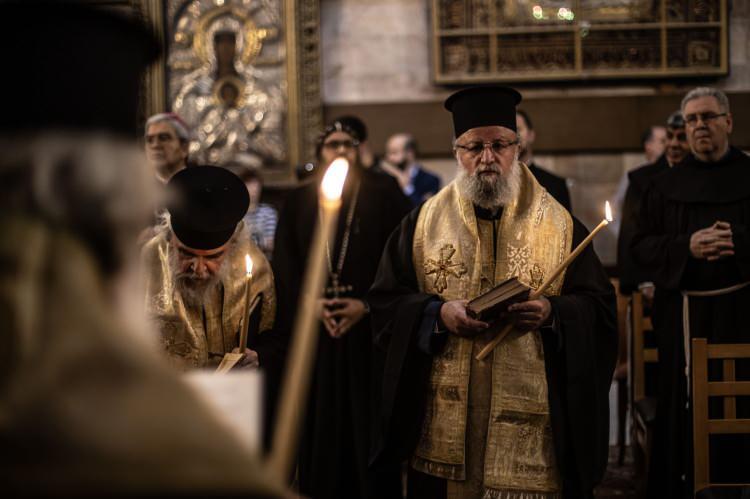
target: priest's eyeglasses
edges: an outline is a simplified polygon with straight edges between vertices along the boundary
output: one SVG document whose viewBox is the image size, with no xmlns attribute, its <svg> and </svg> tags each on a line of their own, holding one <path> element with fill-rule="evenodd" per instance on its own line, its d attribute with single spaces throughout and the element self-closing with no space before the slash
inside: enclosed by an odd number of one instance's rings
<svg viewBox="0 0 750 499">
<path fill-rule="evenodd" d="M 336 151 L 342 148 L 346 150 L 350 150 L 359 145 L 359 141 L 347 140 L 331 140 L 323 144 L 323 147 L 331 151 Z"/>
<path fill-rule="evenodd" d="M 720 117 L 727 115 L 729 113 L 721 113 L 708 112 L 702 113 L 689 114 L 684 117 L 687 124 L 691 126 L 696 126 L 699 120 L 706 124 L 711 123 Z"/>
<path fill-rule="evenodd" d="M 472 142 L 466 145 L 458 144 L 455 145 L 456 148 L 464 150 L 468 156 L 475 158 L 480 156 L 488 146 L 494 155 L 499 155 L 513 146 L 518 144 L 518 140 L 510 142 L 505 142 L 497 140 L 499 141 L 485 142 Z"/>
</svg>

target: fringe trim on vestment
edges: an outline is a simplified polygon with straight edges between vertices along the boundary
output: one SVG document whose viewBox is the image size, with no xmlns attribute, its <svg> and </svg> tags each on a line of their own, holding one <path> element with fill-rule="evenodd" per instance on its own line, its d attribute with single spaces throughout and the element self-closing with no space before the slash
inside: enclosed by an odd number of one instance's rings
<svg viewBox="0 0 750 499">
<path fill-rule="evenodd" d="M 483 499 L 563 499 L 562 494 L 557 492 L 535 492 L 512 490 L 502 490 L 486 488 L 483 495 Z"/>
<path fill-rule="evenodd" d="M 446 479 L 458 481 L 466 479 L 465 469 L 465 465 L 458 465 L 439 463 L 424 459 L 414 455 L 411 460 L 411 467 L 418 471 L 433 476 Z"/>
</svg>

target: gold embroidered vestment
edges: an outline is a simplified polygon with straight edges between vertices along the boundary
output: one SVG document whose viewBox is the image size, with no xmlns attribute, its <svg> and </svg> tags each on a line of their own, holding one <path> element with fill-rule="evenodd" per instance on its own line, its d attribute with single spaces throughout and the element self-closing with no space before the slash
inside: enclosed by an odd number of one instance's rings
<svg viewBox="0 0 750 499">
<path fill-rule="evenodd" d="M 486 360 L 477 362 L 474 357 L 498 330 L 496 326 L 491 332 L 469 339 L 450 334 L 445 349 L 433 359 L 426 413 L 421 436 L 411 464 L 418 471 L 450 480 L 448 492 L 459 487 L 456 496 L 473 495 L 477 486 L 484 497 L 555 497 L 562 489 L 554 460 L 543 349 L 539 330 L 528 333 L 512 332 Z M 515 276 L 531 287 L 537 287 L 570 252 L 572 240 L 572 217 L 536 181 L 528 169 L 521 164 L 521 189 L 516 201 L 505 207 L 495 232 L 492 221 L 477 220 L 471 201 L 461 195 L 458 185 L 454 182 L 424 204 L 418 217 L 413 244 L 413 259 L 420 291 L 438 295 L 444 300 L 471 299 L 506 279 Z M 547 295 L 559 295 L 564 278 L 564 272 L 549 288 Z"/>
<path fill-rule="evenodd" d="M 146 244 L 143 250 L 144 268 L 147 273 L 146 308 L 160 333 L 164 349 L 173 365 L 184 370 L 218 365 L 223 355 L 238 346 L 238 337 L 240 322 L 245 310 L 245 254 L 249 254 L 253 262 L 253 272 L 251 284 L 251 301 L 262 292 L 260 332 L 266 335 L 273 325 L 276 304 L 273 277 L 269 264 L 260 250 L 250 242 L 247 231 L 240 228 L 235 235 L 237 239 L 227 256 L 230 260 L 223 263 L 231 266 L 228 276 L 213 292 L 209 293 L 202 307 L 186 307 L 180 294 L 174 287 L 174 279 L 169 265 L 170 251 L 174 251 L 167 238 L 168 231 L 162 231 Z"/>
</svg>

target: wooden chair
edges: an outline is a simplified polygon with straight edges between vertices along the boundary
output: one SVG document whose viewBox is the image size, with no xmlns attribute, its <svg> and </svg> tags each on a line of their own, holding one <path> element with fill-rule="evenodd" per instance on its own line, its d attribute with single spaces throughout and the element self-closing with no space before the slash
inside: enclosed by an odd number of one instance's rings
<svg viewBox="0 0 750 499">
<path fill-rule="evenodd" d="M 632 332 L 630 358 L 631 394 L 631 431 L 635 465 L 637 475 L 641 477 L 641 482 L 645 483 L 645 479 L 649 465 L 650 452 L 653 435 L 653 424 L 656 413 L 656 397 L 646 397 L 646 363 L 658 363 L 658 352 L 656 348 L 646 348 L 644 338 L 646 333 L 653 330 L 652 322 L 650 317 L 645 316 L 642 292 L 638 291 L 632 294 L 630 320 Z"/>
<path fill-rule="evenodd" d="M 626 445 L 626 424 L 628 401 L 628 378 L 629 374 L 628 349 L 628 343 L 629 333 L 627 325 L 628 321 L 627 316 L 631 298 L 630 295 L 624 295 L 619 292 L 619 279 L 612 278 L 611 281 L 616 291 L 618 340 L 618 359 L 613 378 L 616 384 L 617 392 L 617 429 L 618 465 L 624 465 Z"/>
<path fill-rule="evenodd" d="M 709 497 L 721 495 L 731 490 L 736 491 L 738 498 L 743 491 L 750 496 L 750 483 L 742 484 L 711 484 L 709 474 L 709 435 L 714 434 L 729 434 L 750 433 L 750 419 L 737 419 L 736 404 L 736 396 L 750 396 L 750 381 L 735 381 L 735 359 L 750 359 L 750 344 L 707 344 L 706 338 L 694 338 L 692 342 L 692 389 L 693 411 L 694 467 L 694 488 L 696 497 Z M 715 382 L 708 381 L 708 363 L 709 359 L 721 359 L 723 366 L 723 380 Z M 709 419 L 709 400 L 711 396 L 723 398 L 724 417 L 720 419 Z"/>
</svg>

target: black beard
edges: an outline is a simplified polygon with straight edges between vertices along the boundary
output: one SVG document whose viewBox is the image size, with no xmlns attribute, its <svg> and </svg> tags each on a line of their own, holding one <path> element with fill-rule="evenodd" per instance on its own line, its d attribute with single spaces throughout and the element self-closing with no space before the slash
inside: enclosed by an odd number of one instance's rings
<svg viewBox="0 0 750 499">
<path fill-rule="evenodd" d="M 408 160 L 404 160 L 394 165 L 401 171 L 405 171 L 409 164 Z"/>
</svg>

